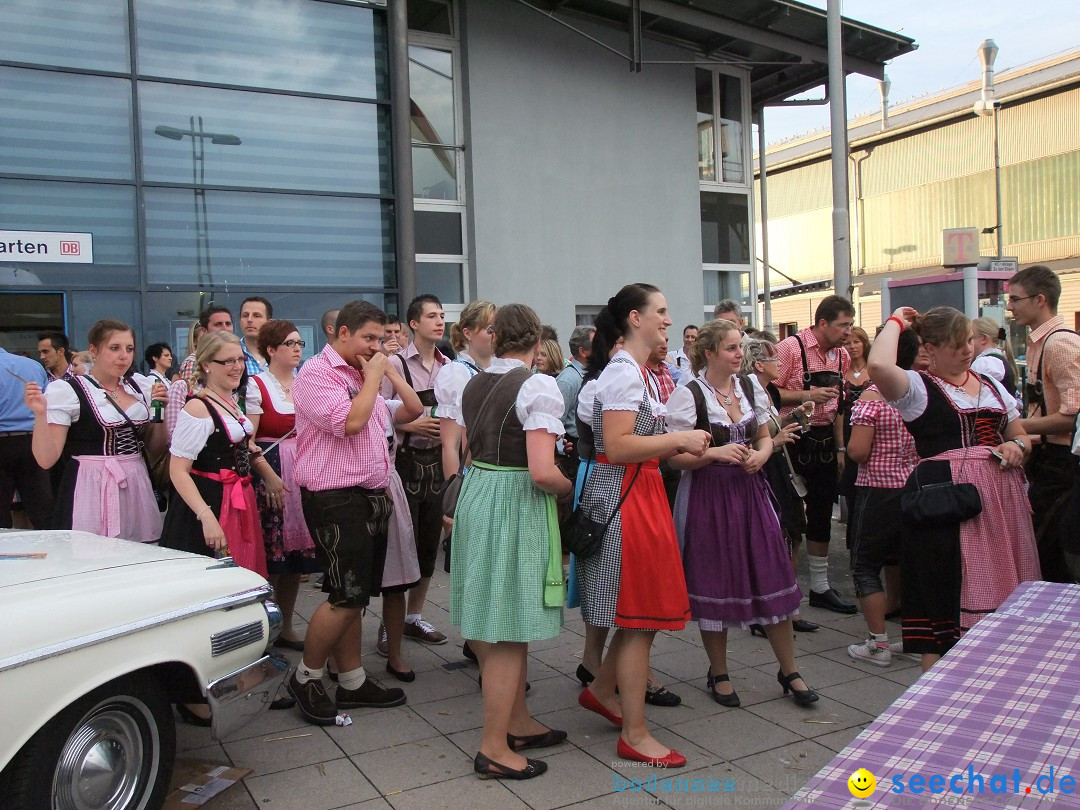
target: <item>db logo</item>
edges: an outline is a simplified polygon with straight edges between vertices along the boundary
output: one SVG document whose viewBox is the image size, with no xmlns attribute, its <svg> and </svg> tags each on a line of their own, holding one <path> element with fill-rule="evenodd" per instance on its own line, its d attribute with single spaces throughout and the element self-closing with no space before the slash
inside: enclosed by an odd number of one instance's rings
<svg viewBox="0 0 1080 810">
<path fill-rule="evenodd" d="M 65 255 L 76 256 L 80 255 L 81 249 L 80 243 L 77 241 L 60 241 L 60 254 Z"/>
</svg>

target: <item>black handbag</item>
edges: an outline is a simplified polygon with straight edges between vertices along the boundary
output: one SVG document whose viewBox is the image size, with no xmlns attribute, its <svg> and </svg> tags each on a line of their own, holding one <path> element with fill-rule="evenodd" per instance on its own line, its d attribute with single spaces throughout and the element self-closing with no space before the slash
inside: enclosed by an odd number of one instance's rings
<svg viewBox="0 0 1080 810">
<path fill-rule="evenodd" d="M 463 478 L 460 473 L 455 473 L 450 478 L 445 481 L 441 494 L 441 507 L 444 515 L 449 518 L 453 518 L 455 513 Z"/>
<path fill-rule="evenodd" d="M 901 497 L 901 510 L 905 517 L 915 526 L 921 528 L 940 527 L 944 524 L 958 524 L 979 515 L 982 510 L 981 496 L 975 486 L 969 483 L 940 482 L 932 484 L 920 485 L 916 483 L 916 489 L 904 493 Z"/>
<path fill-rule="evenodd" d="M 593 557 L 602 547 L 603 538 L 630 491 L 641 469 L 639 463 L 629 484 L 617 503 L 608 520 L 602 523 L 585 515 L 580 504 L 560 526 L 563 549 L 581 559 Z M 588 482 L 588 465 L 592 463 L 592 459 L 588 459 L 584 481 Z"/>
</svg>

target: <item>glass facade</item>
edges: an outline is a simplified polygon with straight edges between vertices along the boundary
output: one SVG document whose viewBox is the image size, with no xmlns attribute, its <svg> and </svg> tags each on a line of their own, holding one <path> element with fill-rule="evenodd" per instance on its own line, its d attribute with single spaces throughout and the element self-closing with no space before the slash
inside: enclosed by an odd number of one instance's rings
<svg viewBox="0 0 1080 810">
<path fill-rule="evenodd" d="M 93 264 L 6 262 L 0 270 L 0 291 L 60 296 L 73 345 L 83 349 L 89 324 L 104 315 L 131 321 L 143 341 L 177 341 L 177 323 L 189 323 L 209 301 L 236 304 L 249 295 L 267 296 L 280 317 L 317 322 L 323 311 L 358 296 L 397 310 L 386 10 L 330 0 L 186 0 L 17 0 L 0 4 L 0 106 L 20 113 L 0 117 L 0 229 L 92 233 Z M 448 130 L 432 89 L 426 106 L 443 139 L 454 140 L 452 97 Z M 0 346 L 17 326 L 0 323 Z"/>
</svg>

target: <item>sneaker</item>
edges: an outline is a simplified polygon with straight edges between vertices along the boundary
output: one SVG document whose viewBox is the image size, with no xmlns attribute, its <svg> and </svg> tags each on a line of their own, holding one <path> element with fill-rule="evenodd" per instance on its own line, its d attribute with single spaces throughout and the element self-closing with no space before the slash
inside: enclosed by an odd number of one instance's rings
<svg viewBox="0 0 1080 810">
<path fill-rule="evenodd" d="M 381 623 L 379 627 L 376 648 L 377 654 L 384 658 L 387 658 L 389 654 L 388 639 L 387 631 L 385 625 Z"/>
<path fill-rule="evenodd" d="M 882 648 L 877 646 L 877 642 L 868 638 L 865 642 L 848 646 L 847 650 L 848 654 L 852 659 L 869 663 L 881 667 L 890 667 L 892 653 L 890 648 Z"/>
<path fill-rule="evenodd" d="M 398 706 L 406 703 L 407 698 L 403 690 L 399 688 L 387 689 L 376 683 L 369 675 L 358 689 L 350 690 L 339 686 L 336 695 L 336 705 L 338 710 L 361 708 L 381 708 Z"/>
<path fill-rule="evenodd" d="M 333 702 L 327 694 L 321 680 L 313 680 L 302 684 L 298 681 L 295 670 L 286 685 L 287 692 L 294 698 L 301 713 L 310 723 L 321 725 L 334 725 L 337 714 L 337 710 Z"/>
<path fill-rule="evenodd" d="M 415 622 L 406 622 L 404 626 L 404 636 L 426 644 L 437 645 L 441 645 L 447 643 L 447 636 L 436 630 L 430 623 L 421 619 Z"/>
</svg>

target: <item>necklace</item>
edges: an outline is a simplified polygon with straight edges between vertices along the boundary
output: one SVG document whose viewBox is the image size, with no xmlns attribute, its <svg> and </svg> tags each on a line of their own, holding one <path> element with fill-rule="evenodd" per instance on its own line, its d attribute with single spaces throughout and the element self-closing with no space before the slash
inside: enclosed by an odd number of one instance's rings
<svg viewBox="0 0 1080 810">
<path fill-rule="evenodd" d="M 852 369 L 854 379 L 859 379 L 862 375 L 863 371 L 866 367 L 866 363 L 858 369 Z"/>
<path fill-rule="evenodd" d="M 967 381 L 971 374 L 970 370 L 966 370 L 963 382 L 959 384 L 954 383 L 937 374 L 933 374 L 933 376 L 940 380 L 943 385 L 945 385 L 959 393 L 967 393 L 965 386 Z"/>
<path fill-rule="evenodd" d="M 214 393 L 208 389 L 204 389 L 204 394 L 210 399 L 220 406 L 231 416 L 239 422 L 240 420 L 240 414 L 235 405 L 228 405 L 224 402 Z"/>
<path fill-rule="evenodd" d="M 719 390 L 715 385 L 710 384 L 718 398 L 725 407 L 731 407 L 733 403 L 732 397 L 734 390 L 734 381 L 730 379 L 729 393 L 725 394 Z"/>
<path fill-rule="evenodd" d="M 278 389 L 284 394 L 291 394 L 291 386 L 287 386 L 283 384 L 273 372 L 271 372 L 270 376 L 274 381 Z"/>
<path fill-rule="evenodd" d="M 116 386 L 112 388 L 107 387 L 101 380 L 95 377 L 91 376 L 92 379 L 99 384 L 102 389 L 108 393 L 113 394 L 117 394 L 120 390 L 122 386 L 121 380 L 118 380 Z"/>
</svg>

